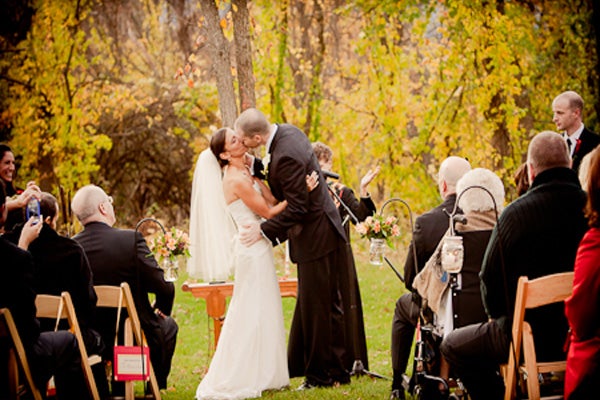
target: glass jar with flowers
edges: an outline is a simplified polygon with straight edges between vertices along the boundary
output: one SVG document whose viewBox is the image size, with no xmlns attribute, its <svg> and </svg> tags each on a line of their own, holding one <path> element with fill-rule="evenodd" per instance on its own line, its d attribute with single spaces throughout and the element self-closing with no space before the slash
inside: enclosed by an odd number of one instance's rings
<svg viewBox="0 0 600 400">
<path fill-rule="evenodd" d="M 370 243 L 369 260 L 372 265 L 382 265 L 384 260 L 385 248 L 386 243 L 389 247 L 394 248 L 390 238 L 399 236 L 400 232 L 400 228 L 397 222 L 397 218 L 394 216 L 390 216 L 386 217 L 377 213 L 373 216 L 369 216 L 362 222 L 356 225 L 356 230 L 361 236 L 361 237 L 370 239 Z"/>
<path fill-rule="evenodd" d="M 150 241 L 149 246 L 150 250 L 164 270 L 164 277 L 165 281 L 173 282 L 177 280 L 179 275 L 179 265 L 178 258 L 182 257 L 186 258 L 190 256 L 189 249 L 189 237 L 187 233 L 178 229 L 173 227 L 170 231 L 166 231 L 163 235 L 159 235 L 155 237 Z"/>
</svg>

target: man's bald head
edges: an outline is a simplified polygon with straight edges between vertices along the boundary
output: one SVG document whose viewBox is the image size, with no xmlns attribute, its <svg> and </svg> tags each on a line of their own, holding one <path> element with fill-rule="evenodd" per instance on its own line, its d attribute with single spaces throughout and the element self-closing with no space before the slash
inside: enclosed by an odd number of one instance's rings
<svg viewBox="0 0 600 400">
<path fill-rule="evenodd" d="M 571 164 L 571 160 L 566 143 L 561 135 L 552 131 L 544 131 L 537 134 L 531 141 L 528 148 L 528 165 L 530 182 L 533 182 L 533 178 L 542 172 L 551 168 L 562 167 L 570 168 Z"/>
<path fill-rule="evenodd" d="M 112 198 L 106 194 L 103 189 L 95 185 L 86 185 L 77 191 L 72 200 L 71 205 L 72 210 L 80 222 L 84 225 L 89 222 L 96 221 L 105 222 L 111 226 L 115 223 L 114 210 L 112 207 Z"/>
<path fill-rule="evenodd" d="M 444 160 L 440 166 L 438 177 L 438 183 L 441 195 L 444 199 L 449 195 L 456 193 L 456 184 L 464 174 L 471 170 L 471 165 L 465 158 L 454 156 L 450 156 Z"/>
</svg>

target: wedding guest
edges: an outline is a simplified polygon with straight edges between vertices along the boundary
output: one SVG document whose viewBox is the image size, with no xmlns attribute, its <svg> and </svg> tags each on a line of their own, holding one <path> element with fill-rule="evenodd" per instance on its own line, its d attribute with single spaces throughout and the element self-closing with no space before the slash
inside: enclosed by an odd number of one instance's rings
<svg viewBox="0 0 600 400">
<path fill-rule="evenodd" d="M 528 150 L 528 171 L 531 187 L 527 192 L 506 207 L 492 233 L 484 258 L 480 275 L 482 298 L 489 319 L 486 323 L 469 325 L 451 332 L 444 338 L 440 350 L 464 384 L 472 399 L 502 399 L 505 391 L 503 378 L 499 371 L 501 363 L 507 363 L 510 344 L 510 336 L 518 278 L 525 275 L 532 279 L 559 272 L 572 270 L 578 245 L 586 229 L 586 222 L 583 212 L 586 195 L 582 190 L 576 174 L 570 167 L 571 162 L 564 139 L 555 132 L 546 131 L 538 134 L 531 140 Z M 528 311 L 528 319 L 535 336 L 536 358 L 541 361 L 555 360 L 564 358 L 563 346 L 568 328 L 563 306 L 559 303 Z"/>
<path fill-rule="evenodd" d="M 441 163 L 438 174 L 438 189 L 443 202 L 436 207 L 416 218 L 412 241 L 409 246 L 408 253 L 404 267 L 405 286 L 410 292 L 402 295 L 396 302 L 392 323 L 391 338 L 391 353 L 393 373 L 391 399 L 405 399 L 405 394 L 402 384 L 410 354 L 421 307 L 421 300 L 419 295 L 413 287 L 413 281 L 417 273 L 423 269 L 426 263 L 434 252 L 440 240 L 448 228 L 449 224 L 449 218 L 447 212 L 451 212 L 454 208 L 456 200 L 456 184 L 465 173 L 471 170 L 471 166 L 467 160 L 461 157 L 450 156 Z"/>
<path fill-rule="evenodd" d="M 570 328 L 570 342 L 567 358 L 567 366 L 565 378 L 565 400 L 582 400 L 595 398 L 598 394 L 597 384 L 600 380 L 600 149 L 597 148 L 590 153 L 591 157 L 588 178 L 589 185 L 587 202 L 585 211 L 588 218 L 589 228 L 579 245 L 575 260 L 573 290 L 571 296 L 565 300 L 565 311 Z"/>
<path fill-rule="evenodd" d="M 578 177 L 581 184 L 583 190 L 588 191 L 588 182 L 589 172 L 592 155 L 593 151 L 585 155 L 581 161 L 578 173 Z"/>
<path fill-rule="evenodd" d="M 72 210 L 84 227 L 83 231 L 73 237 L 83 248 L 89 261 L 93 276 L 94 285 L 109 285 L 118 286 L 124 281 L 130 285 L 138 315 L 150 349 L 150 356 L 159 387 L 163 389 L 167 387 L 167 381 L 175 348 L 178 326 L 170 316 L 172 310 L 175 292 L 173 283 L 165 281 L 163 272 L 150 252 L 142 234 L 132 230 L 118 229 L 113 227 L 116 221 L 112 197 L 108 196 L 102 188 L 94 185 L 87 185 L 78 190 L 72 200 Z M 96 328 L 100 331 L 105 343 L 113 343 L 115 334 L 114 312 L 107 315 L 99 308 Z M 155 303 L 150 304 L 149 293 L 155 294 Z M 107 353 L 112 352 L 112 348 L 107 345 Z M 108 360 L 112 354 L 105 354 Z"/>
<path fill-rule="evenodd" d="M 55 379 L 57 399 L 68 399 L 73 400 L 90 398 L 83 376 L 77 341 L 75 337 L 71 332 L 64 330 L 45 332 L 41 332 L 39 322 L 36 317 L 36 308 L 35 303 L 36 293 L 30 283 L 33 270 L 33 261 L 30 253 L 24 250 L 37 236 L 41 228 L 40 224 L 33 225 L 33 219 L 24 224 L 19 242 L 23 249 L 10 242 L 2 235 L 0 239 L 0 257 L 2 261 L 2 270 L 3 276 L 0 280 L 0 308 L 9 308 L 24 346 L 27 357 L 36 386 L 44 395 L 47 383 L 52 375 Z M 7 216 L 6 195 L 4 184 L 0 182 L 0 227 L 4 225 Z M 8 387 L 6 365 L 0 362 L 0 396 L 6 395 L 1 389 Z"/>
<path fill-rule="evenodd" d="M 526 161 L 519 166 L 514 175 L 514 180 L 516 188 L 517 196 L 523 195 L 528 189 L 530 185 L 528 178 L 527 165 Z"/>
<path fill-rule="evenodd" d="M 572 161 L 572 169 L 578 171 L 582 158 L 600 143 L 600 136 L 586 128 L 583 123 L 582 117 L 584 102 L 580 95 L 573 91 L 567 91 L 558 95 L 552 102 L 553 117 L 553 121 L 556 125 L 557 129 L 562 135 L 567 144 Z"/>
<path fill-rule="evenodd" d="M 464 174 L 456 185 L 458 206 L 464 215 L 463 223 L 455 223 L 455 235 L 462 239 L 463 259 L 459 272 L 451 273 L 447 279 L 440 279 L 445 272 L 441 263 L 442 240 L 421 273 L 415 277 L 413 285 L 437 316 L 435 326 L 445 336 L 453 330 L 467 325 L 484 322 L 488 319 L 482 302 L 479 275 L 484 254 L 497 218 L 504 206 L 504 187 L 500 178 L 490 170 L 482 168 L 476 168 Z M 449 366 L 442 356 L 439 376 L 447 381 L 450 376 Z"/>
<path fill-rule="evenodd" d="M 40 210 L 43 217 L 42 227 L 38 238 L 32 241 L 28 248 L 34 260 L 34 288 L 37 293 L 55 295 L 60 296 L 64 290 L 70 293 L 88 354 L 102 354 L 105 348 L 104 342 L 98 332 L 94 329 L 97 297 L 93 287 L 92 273 L 86 256 L 81 246 L 75 240 L 59 235 L 56 231 L 58 216 L 58 201 L 51 193 L 42 192 L 40 198 Z M 92 367 L 99 392 L 102 398 L 109 394 L 104 365 L 97 364 Z M 6 234 L 6 238 L 14 243 L 18 242 L 23 226 L 19 223 L 13 231 Z M 42 330 L 47 331 L 55 330 L 55 321 L 42 320 Z"/>
<path fill-rule="evenodd" d="M 15 157 L 10 147 L 4 144 L 0 144 L 0 181 L 4 182 L 7 198 L 5 203 L 8 211 L 7 219 L 4 225 L 4 231 L 11 231 L 16 224 L 25 222 L 25 214 L 24 209 L 30 199 L 34 197 L 39 199 L 40 189 L 33 181 L 28 182 L 25 190 L 14 186 L 14 180 L 16 173 Z"/>
</svg>

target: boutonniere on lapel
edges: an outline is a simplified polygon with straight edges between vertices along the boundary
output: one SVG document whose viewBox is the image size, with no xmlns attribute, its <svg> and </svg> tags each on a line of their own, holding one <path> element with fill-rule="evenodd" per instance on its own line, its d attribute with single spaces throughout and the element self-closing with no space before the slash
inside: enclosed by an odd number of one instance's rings
<svg viewBox="0 0 600 400">
<path fill-rule="evenodd" d="M 269 175 L 268 174 L 268 170 L 270 161 L 270 153 L 266 153 L 265 157 L 262 160 L 264 171 L 265 176 Z"/>
<path fill-rule="evenodd" d="M 576 155 L 579 149 L 581 144 L 581 139 L 577 139 L 576 142 L 574 153 L 572 154 Z"/>
</svg>

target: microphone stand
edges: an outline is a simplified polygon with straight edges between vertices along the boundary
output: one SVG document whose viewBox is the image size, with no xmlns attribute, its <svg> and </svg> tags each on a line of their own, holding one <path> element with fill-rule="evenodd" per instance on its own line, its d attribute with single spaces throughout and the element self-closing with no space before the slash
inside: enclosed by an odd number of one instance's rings
<svg viewBox="0 0 600 400">
<path fill-rule="evenodd" d="M 341 198 L 332 187 L 329 184 L 327 185 L 328 189 L 333 196 L 339 203 L 344 208 L 348 215 L 347 216 L 342 223 L 342 225 L 343 225 L 347 224 L 349 216 L 355 224 L 356 224 L 360 222 L 356 216 L 352 211 L 344 202 Z"/>
<path fill-rule="evenodd" d="M 357 277 L 355 273 L 355 279 L 349 279 L 349 286 L 350 306 L 353 310 L 352 315 L 353 325 L 358 328 L 358 308 L 356 298 L 356 294 L 358 291 L 358 285 L 354 285 L 357 281 Z M 379 374 L 367 370 L 364 366 L 362 359 L 358 358 L 354 360 L 350 376 L 360 376 L 365 375 L 373 378 L 390 379 Z M 350 217 L 354 223 L 359 223 L 360 221 L 348 206 L 344 202 L 334 189 L 328 183 L 327 187 L 332 195 L 346 211 L 348 215 L 342 223 L 343 227 L 348 221 L 348 217 Z M 359 357 L 360 349 L 358 334 L 352 334 L 354 353 L 356 357 Z M 352 250 L 349 242 L 348 241 L 348 246 L 351 252 Z M 354 265 L 353 268 L 355 270 Z"/>
</svg>

